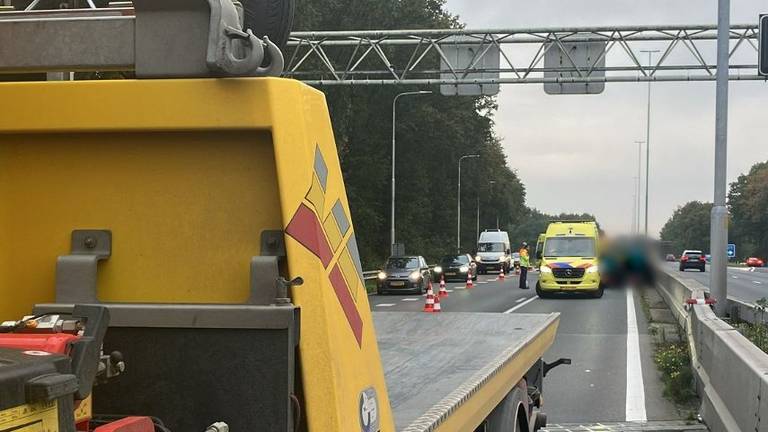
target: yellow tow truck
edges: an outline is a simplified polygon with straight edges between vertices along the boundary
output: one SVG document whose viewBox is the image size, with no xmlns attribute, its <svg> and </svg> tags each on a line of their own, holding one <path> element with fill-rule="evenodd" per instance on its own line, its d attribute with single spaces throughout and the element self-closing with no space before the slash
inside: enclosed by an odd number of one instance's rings
<svg viewBox="0 0 768 432">
<path fill-rule="evenodd" d="M 112 9 L 0 13 L 0 71 L 14 74 L 130 70 L 136 79 L 0 82 L 0 304 L 0 352 L 0 430 L 29 431 L 341 431 L 532 431 L 544 426 L 542 380 L 548 370 L 567 359 L 548 364 L 541 359 L 555 337 L 559 314 L 370 313 L 356 239 L 324 94 L 299 82 L 277 78 L 283 61 L 278 46 L 243 29 L 242 10 L 229 0 L 138 0 Z M 40 384 L 38 370 L 58 377 Z M 72 349 L 87 342 L 89 349 Z"/>
</svg>

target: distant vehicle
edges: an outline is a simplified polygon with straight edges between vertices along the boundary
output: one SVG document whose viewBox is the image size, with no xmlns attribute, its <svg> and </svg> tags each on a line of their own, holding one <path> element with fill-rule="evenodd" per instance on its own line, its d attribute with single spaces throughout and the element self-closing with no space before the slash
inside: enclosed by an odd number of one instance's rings
<svg viewBox="0 0 768 432">
<path fill-rule="evenodd" d="M 604 288 L 599 271 L 598 261 L 599 253 L 599 235 L 597 224 L 593 221 L 555 221 L 550 223 L 546 231 L 543 247 L 537 258 L 541 260 L 539 279 L 536 286 L 536 291 L 540 298 L 550 297 L 554 292 L 579 292 L 588 293 L 597 298 L 602 297 Z"/>
<path fill-rule="evenodd" d="M 507 232 L 496 229 L 490 229 L 482 231 L 478 243 L 477 254 L 475 261 L 477 265 L 477 269 L 480 274 L 486 273 L 490 270 L 503 271 L 508 274 L 512 266 L 509 236 Z"/>
<path fill-rule="evenodd" d="M 520 253 L 518 252 L 513 252 L 512 255 L 512 261 L 513 267 L 517 273 L 518 271 L 519 273 L 520 261 Z"/>
<path fill-rule="evenodd" d="M 705 272 L 706 258 L 702 251 L 698 250 L 684 250 L 680 258 L 679 270 L 684 271 L 687 269 L 699 269 L 700 272 Z"/>
<path fill-rule="evenodd" d="M 378 273 L 377 293 L 382 294 L 394 291 L 408 291 L 420 294 L 426 292 L 427 286 L 431 276 L 431 272 L 425 260 L 422 256 L 404 256 L 400 257 L 390 257 L 385 265 L 383 270 Z"/>
<path fill-rule="evenodd" d="M 711 261 L 711 256 L 710 254 L 706 254 L 705 257 L 705 261 L 708 263 L 712 262 Z"/>
<path fill-rule="evenodd" d="M 755 257 L 748 257 L 746 261 L 746 265 L 749 267 L 762 267 L 764 266 L 764 262 L 762 259 Z"/>
<path fill-rule="evenodd" d="M 466 281 L 469 275 L 473 281 L 477 279 L 477 267 L 470 254 L 462 254 L 460 255 L 449 255 L 442 257 L 438 265 L 435 266 L 433 270 L 435 281 L 439 281 L 442 275 L 446 281 L 451 280 L 457 280 Z"/>
<path fill-rule="evenodd" d="M 674 254 L 667 254 L 665 258 L 665 260 L 669 262 L 673 262 L 677 261 L 677 260 Z"/>
</svg>

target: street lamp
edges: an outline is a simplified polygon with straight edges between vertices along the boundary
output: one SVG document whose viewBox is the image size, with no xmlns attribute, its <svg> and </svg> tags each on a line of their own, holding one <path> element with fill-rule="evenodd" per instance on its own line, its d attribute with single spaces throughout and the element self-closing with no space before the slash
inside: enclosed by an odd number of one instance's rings
<svg viewBox="0 0 768 432">
<path fill-rule="evenodd" d="M 651 81 L 649 80 L 648 83 L 647 112 L 646 146 L 646 166 L 645 189 L 645 224 L 644 228 L 645 236 L 648 237 L 649 191 L 649 170 L 650 160 L 649 156 L 650 148 L 650 124 L 651 102 Z M 660 52 L 658 50 L 642 50 L 640 51 L 648 54 L 649 79 L 650 79 L 650 70 L 652 66 L 652 54 Z"/>
<path fill-rule="evenodd" d="M 635 234 L 639 235 L 640 231 L 641 194 L 641 180 L 642 152 L 641 154 L 642 146 L 646 141 L 634 141 L 638 146 L 638 161 L 636 182 L 635 215 L 634 214 L 636 231 Z"/>
<path fill-rule="evenodd" d="M 392 145 L 391 178 L 391 253 L 395 255 L 395 177 L 396 131 L 396 104 L 399 98 L 403 96 L 432 94 L 432 91 L 413 91 L 409 92 L 403 92 L 396 95 L 393 100 L 392 105 Z"/>
<path fill-rule="evenodd" d="M 458 161 L 458 171 L 457 204 L 457 253 L 461 253 L 460 241 L 461 229 L 460 218 L 461 220 L 461 203 L 460 199 L 461 193 L 461 163 L 463 159 L 470 158 L 478 158 L 481 156 L 478 154 L 470 154 L 461 156 Z"/>
<path fill-rule="evenodd" d="M 497 182 L 492 180 L 490 181 L 489 182 L 489 190 L 490 188 L 489 194 L 492 200 L 493 196 L 493 185 Z M 496 228 L 499 229 L 499 218 L 498 211 L 497 209 L 496 216 Z M 479 233 L 478 236 L 479 238 Z"/>
</svg>

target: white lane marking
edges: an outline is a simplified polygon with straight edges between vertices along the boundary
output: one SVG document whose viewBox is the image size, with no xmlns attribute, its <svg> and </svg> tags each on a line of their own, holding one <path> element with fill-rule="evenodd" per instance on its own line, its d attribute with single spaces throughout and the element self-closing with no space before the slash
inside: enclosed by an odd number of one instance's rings
<svg viewBox="0 0 768 432">
<path fill-rule="evenodd" d="M 529 298 L 521 303 L 503 312 L 506 314 L 511 313 L 520 308 L 537 299 L 538 299 L 538 296 L 534 296 L 530 298 Z"/>
<path fill-rule="evenodd" d="M 516 303 L 519 303 L 527 299 L 524 297 L 522 298 L 521 298 L 517 300 L 516 299 Z"/>
<path fill-rule="evenodd" d="M 485 281 L 479 281 L 476 283 L 481 284 L 486 284 L 489 282 Z"/>
<path fill-rule="evenodd" d="M 401 299 L 401 301 L 417 301 L 421 299 L 418 298 L 405 298 Z"/>
<path fill-rule="evenodd" d="M 388 307 L 395 306 L 395 304 L 393 303 L 380 303 L 382 304 L 377 304 L 374 306 L 379 307 Z"/>
<path fill-rule="evenodd" d="M 734 279 L 738 279 L 738 277 L 734 275 L 730 276 Z"/>
<path fill-rule="evenodd" d="M 467 289 L 464 287 L 458 286 L 453 288 L 455 289 L 453 290 L 458 290 L 456 289 L 460 290 Z"/>
<path fill-rule="evenodd" d="M 626 386 L 626 405 L 625 409 L 626 421 L 639 422 L 643 422 L 647 421 L 640 348 L 639 334 L 632 286 L 626 292 L 627 324 L 627 342 L 626 351 L 627 355 Z"/>
<path fill-rule="evenodd" d="M 445 291 L 449 293 L 453 292 L 453 290 L 451 289 L 446 289 Z"/>
<path fill-rule="evenodd" d="M 753 280 L 752 282 L 756 284 L 762 284 L 762 282 Z"/>
</svg>

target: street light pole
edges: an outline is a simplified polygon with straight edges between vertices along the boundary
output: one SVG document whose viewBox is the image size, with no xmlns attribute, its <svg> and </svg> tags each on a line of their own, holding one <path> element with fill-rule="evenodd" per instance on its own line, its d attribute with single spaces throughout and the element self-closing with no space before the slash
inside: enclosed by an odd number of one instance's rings
<svg viewBox="0 0 768 432">
<path fill-rule="evenodd" d="M 635 234 L 640 234 L 640 230 L 641 194 L 641 185 L 642 149 L 642 145 L 646 141 L 635 141 L 636 144 L 638 144 L 638 161 L 636 182 L 636 212 L 635 217 L 636 225 L 635 223 L 636 230 Z"/>
<path fill-rule="evenodd" d="M 492 180 L 490 181 L 489 182 L 490 188 L 489 195 L 492 200 L 493 197 L 493 186 L 496 182 Z M 495 217 L 496 217 L 496 228 L 499 229 L 499 222 L 498 209 L 497 209 Z M 478 237 L 479 239 L 479 235 L 478 233 Z"/>
<path fill-rule="evenodd" d="M 481 156 L 478 154 L 462 155 L 458 161 L 458 175 L 457 198 L 457 253 L 461 254 L 461 248 L 460 244 L 461 238 L 461 198 L 461 163 L 463 159 L 468 158 L 478 158 Z"/>
<path fill-rule="evenodd" d="M 645 189 L 645 220 L 644 233 L 647 238 L 648 236 L 648 225 L 649 203 L 649 177 L 650 155 L 650 124 L 651 102 L 651 81 L 648 81 L 647 114 L 646 145 L 646 166 Z M 660 51 L 658 50 L 641 50 L 641 52 L 648 53 L 648 58 L 649 76 L 652 65 L 652 54 Z"/>
<path fill-rule="evenodd" d="M 395 255 L 395 173 L 396 127 L 396 104 L 399 98 L 403 96 L 416 95 L 431 94 L 431 91 L 413 91 L 411 92 L 403 92 L 396 95 L 393 100 L 392 105 L 392 138 L 391 183 L 391 254 Z"/>
<path fill-rule="evenodd" d="M 713 206 L 711 211 L 710 244 L 711 263 L 710 274 L 710 291 L 715 300 L 715 311 L 718 316 L 724 316 L 727 309 L 727 259 L 726 255 L 727 239 L 728 210 L 726 206 L 727 172 L 727 137 L 728 103 L 730 0 L 718 0 L 717 62 L 716 82 L 715 157 L 714 193 Z"/>
</svg>

